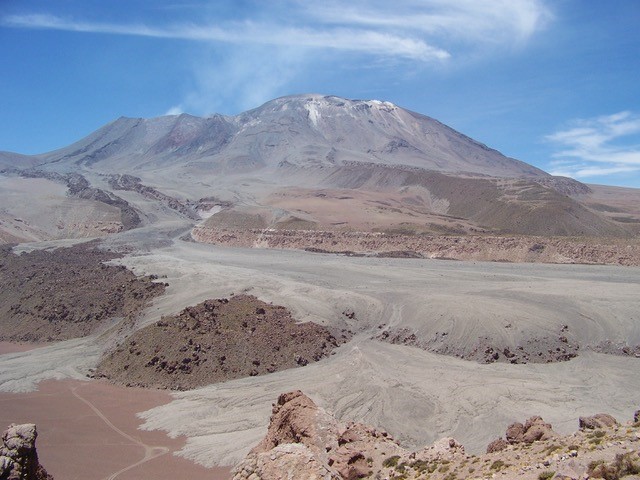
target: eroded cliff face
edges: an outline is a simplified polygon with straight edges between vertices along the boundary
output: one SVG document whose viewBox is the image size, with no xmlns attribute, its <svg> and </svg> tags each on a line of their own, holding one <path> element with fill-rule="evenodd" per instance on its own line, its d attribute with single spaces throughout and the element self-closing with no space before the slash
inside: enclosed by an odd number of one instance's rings
<svg viewBox="0 0 640 480">
<path fill-rule="evenodd" d="M 8 428 L 2 435 L 0 446 L 0 479 L 5 480 L 54 480 L 39 462 L 36 447 L 37 430 L 35 424 L 26 424 L 18 425 L 12 424 Z"/>
</svg>

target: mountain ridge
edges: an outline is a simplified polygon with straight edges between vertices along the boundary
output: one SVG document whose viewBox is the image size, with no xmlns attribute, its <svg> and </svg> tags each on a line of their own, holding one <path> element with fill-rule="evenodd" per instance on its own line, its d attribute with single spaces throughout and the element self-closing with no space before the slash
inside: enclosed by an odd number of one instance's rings
<svg viewBox="0 0 640 480">
<path fill-rule="evenodd" d="M 208 161 L 213 167 L 216 162 L 232 166 L 248 157 L 253 167 L 276 166 L 275 158 L 304 166 L 310 163 L 330 165 L 347 161 L 362 161 L 369 163 L 413 166 L 437 171 L 511 177 L 528 176 L 548 176 L 545 172 L 520 161 L 505 156 L 493 149 L 462 134 L 432 118 L 380 100 L 349 100 L 334 96 L 312 94 L 281 97 L 234 116 L 217 114 L 201 117 L 185 114 L 144 118 L 120 117 L 67 147 L 33 156 L 43 165 L 64 162 L 83 165 L 89 165 L 124 155 L 135 158 L 143 165 L 154 157 L 177 157 L 189 161 Z"/>
<path fill-rule="evenodd" d="M 138 211 L 143 224 L 155 223 L 161 217 L 195 220 L 203 214 L 210 217 L 203 226 L 213 228 L 245 225 L 318 230 L 402 231 L 411 233 L 474 234 L 478 233 L 539 235 L 628 237 L 640 231 L 640 213 L 628 193 L 622 203 L 611 195 L 591 201 L 592 189 L 576 180 L 553 176 L 524 162 L 507 157 L 432 118 L 380 100 L 351 100 L 317 93 L 280 97 L 234 116 L 217 114 L 201 117 L 185 114 L 143 118 L 120 117 L 67 147 L 39 155 L 0 154 L 0 167 L 7 173 L 15 160 L 14 174 L 57 180 L 79 174 L 86 180 L 84 199 L 100 201 L 110 197 L 110 203 Z M 7 215 L 12 237 L 20 237 L 16 216 Z M 131 175 L 132 181 L 123 186 L 108 180 L 114 176 Z M 150 201 L 163 203 L 149 213 Z"/>
</svg>

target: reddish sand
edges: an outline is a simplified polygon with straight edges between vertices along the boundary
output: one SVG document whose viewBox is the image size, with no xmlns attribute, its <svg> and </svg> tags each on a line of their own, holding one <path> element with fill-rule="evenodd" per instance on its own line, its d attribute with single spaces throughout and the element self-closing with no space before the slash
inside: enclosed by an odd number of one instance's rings
<svg viewBox="0 0 640 480">
<path fill-rule="evenodd" d="M 62 381 L 49 381 L 41 383 L 38 391 L 24 394 L 0 393 L 0 428 L 12 423 L 36 423 L 38 428 L 37 448 L 41 463 L 56 479 L 77 480 L 140 480 L 145 479 L 166 480 L 179 478 L 221 480 L 230 478 L 230 467 L 205 468 L 172 454 L 184 445 L 184 438 L 172 439 L 162 432 L 156 431 L 149 432 L 138 430 L 141 420 L 136 417 L 136 413 L 171 401 L 168 392 L 119 387 L 98 381 L 85 382 L 66 380 Z"/>
<path fill-rule="evenodd" d="M 16 343 L 10 342 L 0 341 L 0 355 L 4 354 L 22 352 L 42 347 L 48 345 L 45 343 Z"/>
</svg>

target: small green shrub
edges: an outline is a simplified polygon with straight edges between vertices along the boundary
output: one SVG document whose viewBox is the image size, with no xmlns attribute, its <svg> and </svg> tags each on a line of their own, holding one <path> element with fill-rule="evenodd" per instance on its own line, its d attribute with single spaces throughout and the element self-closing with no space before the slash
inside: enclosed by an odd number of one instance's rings
<svg viewBox="0 0 640 480">
<path fill-rule="evenodd" d="M 399 461 L 400 457 L 399 455 L 394 455 L 384 460 L 382 465 L 386 468 L 392 468 L 397 466 Z"/>
<path fill-rule="evenodd" d="M 555 475 L 555 471 L 546 471 L 541 473 L 540 473 L 538 477 L 539 480 L 550 480 Z"/>
<path fill-rule="evenodd" d="M 557 451 L 562 449 L 563 448 L 559 445 L 553 444 L 555 445 L 548 446 L 546 450 L 547 454 L 551 454 Z"/>
<path fill-rule="evenodd" d="M 399 464 L 395 467 L 396 471 L 401 472 L 403 472 L 407 466 L 407 463 L 405 462 Z"/>
<path fill-rule="evenodd" d="M 409 465 L 410 467 L 420 473 L 426 472 L 429 467 L 429 462 L 424 460 L 416 460 Z"/>
</svg>

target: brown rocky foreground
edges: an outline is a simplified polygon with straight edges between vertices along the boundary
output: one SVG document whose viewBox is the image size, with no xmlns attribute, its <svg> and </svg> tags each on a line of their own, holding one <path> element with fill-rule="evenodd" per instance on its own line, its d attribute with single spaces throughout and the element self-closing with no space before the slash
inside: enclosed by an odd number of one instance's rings
<svg viewBox="0 0 640 480">
<path fill-rule="evenodd" d="M 333 349 L 350 338 L 349 331 L 333 332 L 329 328 L 310 322 L 297 324 L 285 307 L 268 304 L 250 295 L 237 295 L 227 299 L 207 300 L 195 306 L 186 308 L 177 315 L 164 318 L 135 332 L 100 362 L 96 375 L 124 385 L 184 390 L 233 379 L 266 374 L 285 369 L 303 366 L 329 355 Z"/>
<path fill-rule="evenodd" d="M 108 324 L 115 318 L 133 319 L 153 298 L 163 293 L 165 288 L 164 283 L 155 282 L 152 276 L 138 277 L 124 267 L 104 264 L 123 255 L 98 249 L 94 243 L 51 250 L 38 250 L 18 255 L 12 253 L 10 246 L 0 246 L 0 340 L 24 342 L 44 342 L 85 336 Z"/>
<path fill-rule="evenodd" d="M 285 249 L 298 249 L 321 253 L 337 253 L 341 254 L 407 258 L 428 258 L 458 260 L 545 263 L 607 264 L 629 266 L 640 266 L 640 242 L 636 239 L 547 237 L 474 235 L 458 236 L 411 235 L 399 233 L 336 231 L 213 228 L 199 225 L 193 229 L 191 235 L 194 241 L 240 247 L 251 247 Z"/>
<path fill-rule="evenodd" d="M 36 447 L 37 430 L 35 424 L 23 424 L 21 425 L 11 424 L 3 434 L 0 440 L 0 478 L 4 480 L 53 480 L 52 476 L 48 474 L 44 467 L 39 462 Z"/>
<path fill-rule="evenodd" d="M 445 438 L 417 451 L 409 451 L 403 448 L 386 432 L 357 423 L 340 422 L 301 392 L 296 391 L 280 395 L 273 409 L 267 435 L 234 470 L 234 480 L 299 478 L 331 480 L 367 478 L 384 479 L 428 479 L 439 480 L 504 478 L 509 479 L 546 479 L 585 480 L 589 478 L 621 479 L 640 479 L 640 411 L 636 412 L 634 422 L 622 426 L 610 415 L 602 414 L 580 418 L 580 430 L 572 435 L 560 436 L 541 417 L 531 417 L 525 424 L 515 423 L 509 426 L 504 439 L 496 440 L 489 445 L 487 455 L 466 455 L 464 447 L 452 438 Z"/>
</svg>

